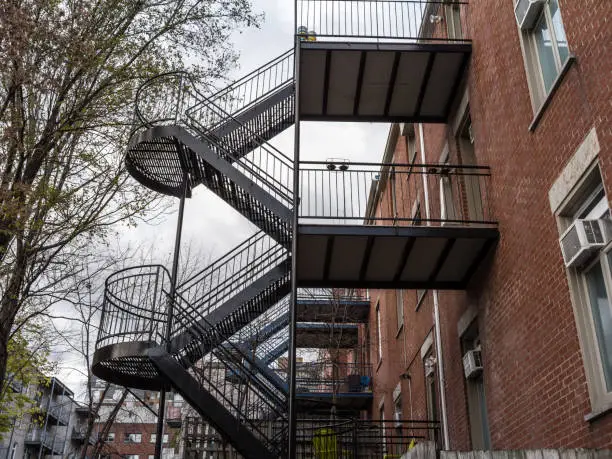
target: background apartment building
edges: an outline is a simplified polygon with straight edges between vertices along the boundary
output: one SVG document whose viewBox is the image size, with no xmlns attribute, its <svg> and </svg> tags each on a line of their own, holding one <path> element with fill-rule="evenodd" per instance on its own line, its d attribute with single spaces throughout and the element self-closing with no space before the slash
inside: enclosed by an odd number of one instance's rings
<svg viewBox="0 0 612 459">
<path fill-rule="evenodd" d="M 489 214 L 498 222 L 500 237 L 494 251 L 474 253 L 487 259 L 473 275 L 466 291 L 424 290 L 371 290 L 370 357 L 373 367 L 373 418 L 436 418 L 444 423 L 440 440 L 447 449 L 612 448 L 612 273 L 608 227 L 612 166 L 612 56 L 610 52 L 612 2 L 605 0 L 554 0 L 532 1 L 490 0 L 471 2 L 467 9 L 432 12 L 431 26 L 456 36 L 469 30 L 473 49 L 465 80 L 459 85 L 447 124 L 392 124 L 383 162 L 397 164 L 382 169 L 369 212 L 397 219 L 396 225 L 454 225 L 486 220 Z M 606 219 L 593 224 L 603 242 L 588 247 L 576 237 L 584 227 L 579 220 Z M 452 242 L 441 245 L 423 261 L 440 260 L 452 250 Z"/>
</svg>

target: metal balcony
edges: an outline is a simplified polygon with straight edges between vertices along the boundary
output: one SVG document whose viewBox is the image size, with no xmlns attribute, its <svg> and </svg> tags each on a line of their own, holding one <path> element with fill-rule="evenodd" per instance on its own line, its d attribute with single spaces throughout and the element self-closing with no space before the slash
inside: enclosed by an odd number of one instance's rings
<svg viewBox="0 0 612 459">
<path fill-rule="evenodd" d="M 465 26 L 468 3 L 463 1 L 433 0 L 297 0 L 297 12 L 299 47 L 298 84 L 301 120 L 360 121 L 446 122 L 457 90 L 465 74 L 471 51 L 471 42 Z"/>
<path fill-rule="evenodd" d="M 94 445 L 97 440 L 97 434 L 92 432 L 90 436 L 87 439 L 87 426 L 81 426 L 77 427 L 73 427 L 72 431 L 71 436 L 72 441 L 79 443 L 84 443 L 87 441 L 89 445 Z"/>
<path fill-rule="evenodd" d="M 362 323 L 367 322 L 370 309 L 370 300 L 365 291 L 348 289 L 298 289 L 297 308 L 297 321 L 302 322 L 349 323 Z"/>
<path fill-rule="evenodd" d="M 394 164 L 344 163 L 340 164 L 305 162 L 301 164 L 297 268 L 298 284 L 303 287 L 387 288 L 418 289 L 464 289 L 499 237 L 496 221 L 492 217 L 487 193 L 490 171 L 488 167 L 445 164 Z M 417 203 L 425 207 L 424 190 L 427 190 L 431 215 L 425 219 L 425 208 L 415 214 Z"/>
<path fill-rule="evenodd" d="M 357 346 L 359 338 L 359 326 L 354 324 L 313 323 L 297 322 L 297 332 L 296 330 L 297 347 L 302 348 L 324 349 L 331 348 L 340 348 L 344 349 L 353 348 Z"/>
<path fill-rule="evenodd" d="M 52 434 L 48 431 L 35 429 L 37 430 L 31 430 L 27 432 L 24 441 L 25 447 L 36 448 L 41 448 L 44 454 L 62 456 L 64 452 L 64 442 L 56 438 L 57 435 Z"/>
<path fill-rule="evenodd" d="M 373 398 L 371 387 L 371 365 L 341 362 L 316 361 L 299 363 L 296 370 L 296 389 L 301 411 L 313 413 L 322 411 L 329 413 L 330 407 L 335 406 L 337 410 L 346 411 L 357 411 L 368 409 L 371 405 Z"/>
</svg>

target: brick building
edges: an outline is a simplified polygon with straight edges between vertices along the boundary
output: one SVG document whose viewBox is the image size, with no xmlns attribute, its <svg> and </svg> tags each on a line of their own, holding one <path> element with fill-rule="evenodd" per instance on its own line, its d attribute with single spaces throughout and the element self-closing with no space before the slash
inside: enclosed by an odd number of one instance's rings
<svg viewBox="0 0 612 459">
<path fill-rule="evenodd" d="M 437 290 L 370 290 L 370 359 L 373 366 L 373 418 L 439 418 L 443 425 L 439 440 L 447 449 L 588 448 L 612 448 L 612 273 L 608 244 L 591 251 L 578 262 L 565 263 L 558 240 L 577 219 L 607 219 L 612 181 L 612 26 L 612 1 L 603 0 L 549 0 L 533 2 L 529 24 L 518 27 L 513 0 L 475 0 L 459 13 L 447 4 L 442 11 L 432 11 L 430 23 L 456 37 L 469 32 L 473 50 L 465 79 L 458 85 L 448 124 L 392 124 L 382 162 L 399 165 L 381 170 L 377 195 L 371 195 L 370 213 L 397 219 L 396 225 L 453 225 L 453 220 L 496 220 L 501 238 L 463 291 Z M 467 359 L 481 355 L 482 362 L 472 361 L 473 372 L 466 371 Z M 441 255 L 450 250 L 453 244 L 440 246 Z M 419 167 L 418 163 L 448 166 Z"/>
<path fill-rule="evenodd" d="M 149 459 L 154 457 L 157 426 L 157 419 L 156 415 L 159 405 L 159 397 L 157 392 L 138 390 L 134 390 L 126 396 L 120 407 L 108 432 L 103 450 L 104 457 L 111 458 Z M 166 411 L 167 421 L 165 425 L 162 452 L 162 458 L 173 459 L 180 456 L 180 438 L 181 410 L 183 406 L 183 402 L 180 396 L 175 396 L 166 401 Z M 104 393 L 105 382 L 95 378 L 93 382 L 93 399 L 102 402 L 99 411 L 99 421 L 95 425 L 95 430 L 102 433 L 104 429 L 106 421 L 122 398 L 124 388 L 119 386 L 112 386 Z"/>
</svg>

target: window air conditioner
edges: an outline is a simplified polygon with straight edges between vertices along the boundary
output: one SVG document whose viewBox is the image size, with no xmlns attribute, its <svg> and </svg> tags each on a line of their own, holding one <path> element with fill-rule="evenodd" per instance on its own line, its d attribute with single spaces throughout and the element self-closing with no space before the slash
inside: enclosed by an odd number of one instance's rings
<svg viewBox="0 0 612 459">
<path fill-rule="evenodd" d="M 576 219 L 572 225 L 563 233 L 559 240 L 564 260 L 566 267 L 575 267 L 583 265 L 590 258 L 591 254 L 605 246 L 612 239 L 612 221 L 608 219 L 585 220 L 581 219 Z"/>
<path fill-rule="evenodd" d="M 483 368 L 482 365 L 481 350 L 469 350 L 463 357 L 463 363 L 464 371 L 466 379 L 470 379 L 477 376 L 481 373 Z"/>
<path fill-rule="evenodd" d="M 515 7 L 515 16 L 518 24 L 521 30 L 529 30 L 534 27 L 544 4 L 546 0 L 517 0 Z"/>
</svg>

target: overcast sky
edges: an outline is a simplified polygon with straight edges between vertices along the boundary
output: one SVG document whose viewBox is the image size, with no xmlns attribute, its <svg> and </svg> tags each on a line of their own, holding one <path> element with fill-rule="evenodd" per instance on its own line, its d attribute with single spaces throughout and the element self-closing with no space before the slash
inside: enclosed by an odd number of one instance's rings
<svg viewBox="0 0 612 459">
<path fill-rule="evenodd" d="M 190 243 L 202 253 L 216 257 L 223 254 L 255 232 L 256 228 L 223 201 L 201 185 L 193 191 L 193 196 L 186 204 L 183 239 L 185 244 Z M 390 125 L 378 123 L 311 123 L 302 123 L 301 136 L 301 160 L 324 160 L 328 158 L 344 158 L 349 160 L 375 162 L 380 161 Z M 260 29 L 248 30 L 234 36 L 235 47 L 240 53 L 240 67 L 232 75 L 235 79 L 266 63 L 292 47 L 294 32 L 293 0 L 254 0 L 255 8 L 265 13 L 265 21 Z M 135 244 L 153 246 L 160 259 L 168 259 L 173 248 L 178 204 L 177 200 L 174 204 L 174 212 L 153 225 L 141 225 L 134 229 L 120 231 L 121 236 L 120 245 Z M 59 377 L 78 393 L 82 374 L 72 369 L 78 363 L 68 355 L 64 354 Z M 288 156 L 293 157 L 294 129 L 290 128 L 271 142 Z"/>
</svg>

